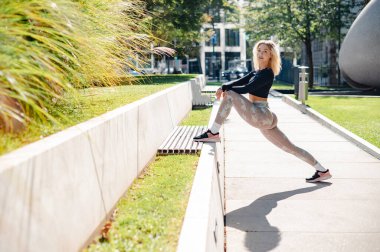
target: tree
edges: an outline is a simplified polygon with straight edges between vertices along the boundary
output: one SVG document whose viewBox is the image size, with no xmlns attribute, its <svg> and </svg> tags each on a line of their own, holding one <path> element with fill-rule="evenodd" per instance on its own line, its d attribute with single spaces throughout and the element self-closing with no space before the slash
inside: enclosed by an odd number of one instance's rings
<svg viewBox="0 0 380 252">
<path fill-rule="evenodd" d="M 260 39 L 274 35 L 286 45 L 297 44 L 301 42 L 305 45 L 309 70 L 309 88 L 313 88 L 313 80 L 312 76 L 314 76 L 312 50 L 312 41 L 318 38 L 324 37 L 329 32 L 332 20 L 336 19 L 336 10 L 338 1 L 322 0 L 293 0 L 289 1 L 277 0 L 259 0 L 251 4 L 246 17 L 247 22 L 246 29 L 252 39 Z"/>
<path fill-rule="evenodd" d="M 325 37 L 329 40 L 330 48 L 330 61 L 337 65 L 337 58 L 341 46 L 341 42 L 347 33 L 349 28 L 357 16 L 364 7 L 368 4 L 369 0 L 335 0 L 335 13 L 334 17 L 330 20 L 328 30 Z M 340 77 L 340 71 L 339 66 L 337 69 L 333 68 L 330 74 L 330 82 L 336 83 L 334 78 L 338 77 L 337 83 L 341 84 Z M 338 74 L 336 74 L 336 70 L 338 70 Z"/>
<path fill-rule="evenodd" d="M 175 48 L 178 52 L 179 55 L 192 54 L 197 56 L 197 52 L 193 50 L 195 45 L 200 42 L 201 38 L 200 30 L 203 23 L 210 22 L 210 10 L 214 8 L 222 8 L 225 0 L 194 0 L 190 1 L 186 0 L 146 0 L 146 6 L 147 10 L 151 15 L 152 30 L 155 36 L 159 39 L 156 43 L 163 45 L 175 46 Z"/>
</svg>

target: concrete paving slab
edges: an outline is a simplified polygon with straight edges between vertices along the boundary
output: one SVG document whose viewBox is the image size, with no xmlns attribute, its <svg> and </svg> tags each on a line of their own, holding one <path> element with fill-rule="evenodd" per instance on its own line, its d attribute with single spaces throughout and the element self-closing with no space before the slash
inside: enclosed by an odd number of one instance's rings
<svg viewBox="0 0 380 252">
<path fill-rule="evenodd" d="M 217 91 L 217 89 L 221 86 L 206 85 L 202 90 L 202 92 L 212 92 L 212 93 Z"/>
<path fill-rule="evenodd" d="M 319 150 L 328 151 L 356 151 L 365 152 L 359 148 L 355 145 L 347 141 L 343 142 L 339 141 L 340 142 L 331 141 L 326 143 L 322 145 L 318 142 L 294 142 L 297 146 L 306 150 L 311 151 Z M 273 151 L 277 151 L 279 147 L 277 147 L 268 141 L 266 140 L 259 143 L 257 142 L 249 142 L 245 143 L 246 150 L 257 151 L 257 150 L 264 151 L 262 150 Z M 240 151 L 240 143 L 236 141 L 232 141 L 225 147 L 225 151 L 228 152 L 236 150 L 236 151 Z"/>
<path fill-rule="evenodd" d="M 340 136 L 332 132 L 320 132 L 316 129 L 310 130 L 306 132 L 305 131 L 300 133 L 299 130 L 294 127 L 289 127 L 288 131 L 280 127 L 281 131 L 293 142 L 311 142 L 338 141 L 342 141 L 346 142 L 347 140 Z M 243 141 L 243 142 L 259 140 L 263 141 L 267 141 L 265 137 L 261 133 L 260 131 L 254 128 L 246 129 L 234 126 L 227 125 L 225 132 L 225 139 L 229 141 Z M 248 124 L 246 127 L 250 127 Z M 240 123 L 245 123 L 244 121 Z"/>
<path fill-rule="evenodd" d="M 272 110 L 278 116 L 280 129 L 286 134 L 293 143 L 307 150 L 331 171 L 333 178 L 324 184 L 309 184 L 304 182 L 304 178 L 312 175 L 314 171 L 313 167 L 271 144 L 261 135 L 260 131 L 250 126 L 241 119 L 233 109 L 224 126 L 225 154 L 226 229 L 226 251 L 380 251 L 380 161 L 350 142 L 278 99 L 271 98 L 269 102 Z"/>
<path fill-rule="evenodd" d="M 346 140 L 342 137 L 338 135 L 328 134 L 330 135 L 324 134 L 319 134 L 314 132 L 314 133 L 300 135 L 295 132 L 292 133 L 284 131 L 283 132 L 290 140 L 296 144 L 298 142 L 345 142 Z M 263 141 L 267 142 L 267 139 L 259 132 L 253 134 L 244 132 L 235 132 L 237 131 L 233 132 L 234 136 L 232 137 L 226 138 L 226 140 L 235 141 L 241 141 L 245 142 L 255 140 Z"/>
<path fill-rule="evenodd" d="M 380 233 L 380 214 L 378 201 L 374 204 L 374 200 L 338 200 L 320 199 L 314 200 L 311 195 L 309 200 L 290 200 L 289 198 L 296 194 L 308 193 L 318 189 L 315 187 L 298 188 L 288 191 L 280 191 L 272 195 L 254 200 L 229 200 L 226 205 L 226 226 L 245 231 L 266 232 L 273 231 L 312 232 L 341 232 Z M 271 197 L 279 198 L 275 200 L 267 199 Z"/>
<path fill-rule="evenodd" d="M 258 160 L 258 162 L 271 162 L 269 161 L 282 162 L 287 161 L 290 157 L 298 160 L 298 158 L 278 148 L 276 151 L 252 151 L 244 149 L 239 151 L 232 151 L 231 154 L 236 153 L 236 155 L 226 156 L 226 162 L 230 162 L 234 163 L 237 162 L 251 164 L 253 160 Z M 377 162 L 378 159 L 361 150 L 355 151 L 333 151 L 333 156 L 331 151 L 318 150 L 311 153 L 315 158 L 321 162 L 328 162 L 332 161 L 337 162 Z"/>
<path fill-rule="evenodd" d="M 302 182 L 305 177 L 309 177 L 314 173 L 314 169 L 302 161 L 296 160 L 292 162 L 282 163 L 252 163 L 252 165 L 242 165 L 238 163 L 236 164 L 230 163 L 228 169 L 225 173 L 225 178 L 246 177 L 253 177 L 258 178 L 262 177 L 283 178 L 302 178 Z M 358 179 L 376 179 L 380 178 L 380 172 L 379 163 L 372 162 L 368 163 L 352 162 L 329 162 L 325 166 L 330 169 L 334 180 L 339 179 L 355 178 Z"/>
<path fill-rule="evenodd" d="M 288 232 L 245 232 L 227 227 L 228 236 L 226 241 L 227 251 L 246 252 L 282 251 L 303 252 L 307 251 L 320 252 L 332 251 L 337 252 L 354 252 L 363 251 L 380 252 L 379 242 L 380 238 L 380 233 L 310 233 Z"/>
<path fill-rule="evenodd" d="M 277 194 L 280 192 L 292 191 L 296 188 L 308 188 L 312 189 L 317 185 L 308 183 L 303 183 L 300 179 L 292 178 L 233 178 L 226 180 L 226 187 L 229 188 L 225 196 L 227 200 L 257 200 L 261 198 L 264 198 L 268 200 L 277 200 L 283 194 Z M 288 200 L 349 200 L 353 199 L 358 200 L 375 200 L 380 201 L 380 179 L 335 179 L 331 181 L 331 185 L 328 184 L 320 190 L 315 190 L 308 193 L 296 194 L 290 197 Z M 352 190 L 352 188 L 360 188 L 360 190 Z"/>
</svg>

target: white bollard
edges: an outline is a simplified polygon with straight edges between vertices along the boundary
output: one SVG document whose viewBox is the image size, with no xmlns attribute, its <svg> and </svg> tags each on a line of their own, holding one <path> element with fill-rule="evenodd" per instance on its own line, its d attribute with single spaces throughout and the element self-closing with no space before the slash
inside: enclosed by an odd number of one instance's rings
<svg viewBox="0 0 380 252">
<path fill-rule="evenodd" d="M 301 101 L 302 104 L 305 105 L 305 101 L 307 100 L 308 96 L 308 73 L 306 73 L 306 70 L 309 68 L 305 66 L 301 66 L 300 69 L 301 70 L 299 74 L 299 87 L 298 100 Z"/>
</svg>

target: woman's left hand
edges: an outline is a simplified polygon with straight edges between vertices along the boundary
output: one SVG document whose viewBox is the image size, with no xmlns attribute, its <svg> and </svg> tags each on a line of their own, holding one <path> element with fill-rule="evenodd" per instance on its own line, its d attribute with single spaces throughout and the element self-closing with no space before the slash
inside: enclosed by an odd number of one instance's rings
<svg viewBox="0 0 380 252">
<path fill-rule="evenodd" d="M 224 92 L 223 92 L 222 88 L 220 88 L 216 91 L 215 95 L 217 100 L 219 100 L 221 96 Z"/>
</svg>

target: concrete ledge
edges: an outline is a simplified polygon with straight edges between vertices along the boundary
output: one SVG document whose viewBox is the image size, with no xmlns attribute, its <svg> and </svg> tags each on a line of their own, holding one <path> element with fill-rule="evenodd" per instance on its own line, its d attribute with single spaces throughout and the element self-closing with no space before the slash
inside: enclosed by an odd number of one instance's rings
<svg viewBox="0 0 380 252">
<path fill-rule="evenodd" d="M 207 143 L 203 145 L 195 176 L 182 227 L 177 250 L 179 252 L 187 251 L 191 252 L 195 251 L 200 252 L 224 251 L 224 215 L 225 211 L 224 194 L 224 142 L 222 138 L 222 143 Z M 214 106 L 210 121 L 212 121 L 218 106 Z M 221 137 L 223 134 L 223 130 L 221 130 Z"/>
<path fill-rule="evenodd" d="M 304 113 L 308 115 L 323 125 L 337 133 L 356 145 L 365 151 L 380 160 L 380 149 L 372 144 L 353 133 L 344 128 L 339 125 L 311 108 L 304 105 L 300 102 L 286 95 L 282 96 L 283 101 Z"/>
<path fill-rule="evenodd" d="M 201 252 L 224 251 L 224 198 L 220 186 L 224 187 L 224 177 L 221 181 L 220 169 L 217 164 L 216 159 L 216 154 L 221 147 L 219 143 L 208 143 L 203 145 L 188 204 L 178 244 L 177 251 L 183 252 L 187 251 L 191 252 L 196 251 Z"/>
<path fill-rule="evenodd" d="M 26 146 L 0 157 L 0 251 L 79 251 L 107 216 L 135 178 L 154 157 L 159 146 L 170 132 L 191 109 L 192 103 L 191 82 L 189 81 L 177 85 L 73 127 Z"/>
<path fill-rule="evenodd" d="M 206 85 L 206 83 L 204 75 L 199 75 L 198 77 L 192 80 L 191 81 L 191 85 L 193 96 L 193 106 L 203 106 L 209 104 L 211 101 L 210 97 L 208 95 L 204 95 L 203 96 L 202 91 Z"/>
<path fill-rule="evenodd" d="M 274 96 L 275 97 L 283 97 L 284 95 L 276 90 L 272 89 L 270 91 L 270 95 Z"/>
</svg>

